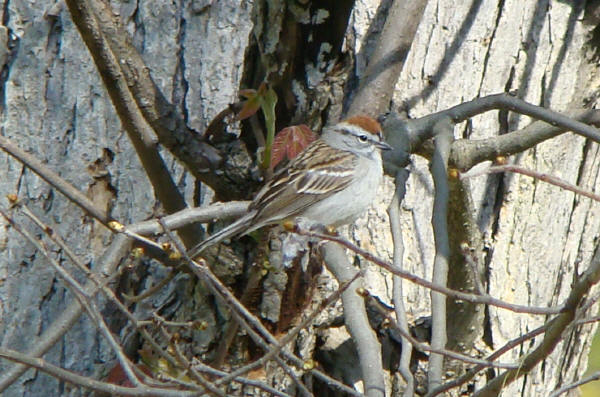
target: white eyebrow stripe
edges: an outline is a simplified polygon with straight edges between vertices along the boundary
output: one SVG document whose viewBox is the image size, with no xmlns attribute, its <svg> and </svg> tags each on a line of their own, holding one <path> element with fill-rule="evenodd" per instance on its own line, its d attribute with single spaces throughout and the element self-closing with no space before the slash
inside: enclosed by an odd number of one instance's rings
<svg viewBox="0 0 600 397">
<path fill-rule="evenodd" d="M 372 132 L 351 124 L 341 123 L 340 125 L 341 127 L 340 132 L 351 135 L 356 136 L 366 135 L 370 141 L 378 142 L 382 141 L 382 137 L 379 132 L 375 133 Z"/>
</svg>

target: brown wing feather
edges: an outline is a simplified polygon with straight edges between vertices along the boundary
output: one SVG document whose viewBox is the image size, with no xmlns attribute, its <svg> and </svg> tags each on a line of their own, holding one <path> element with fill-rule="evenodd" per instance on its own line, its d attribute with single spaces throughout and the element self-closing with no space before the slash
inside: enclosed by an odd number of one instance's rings
<svg viewBox="0 0 600 397">
<path fill-rule="evenodd" d="M 285 168 L 276 174 L 273 179 L 259 191 L 250 208 L 258 210 L 253 223 L 261 226 L 289 218 L 297 215 L 307 206 L 324 199 L 348 186 L 351 182 L 353 177 L 351 170 L 354 168 L 357 156 L 347 151 L 337 150 L 333 156 L 330 152 L 327 156 L 322 153 L 330 150 L 329 146 L 322 141 L 318 140 L 308 147 Z"/>
</svg>

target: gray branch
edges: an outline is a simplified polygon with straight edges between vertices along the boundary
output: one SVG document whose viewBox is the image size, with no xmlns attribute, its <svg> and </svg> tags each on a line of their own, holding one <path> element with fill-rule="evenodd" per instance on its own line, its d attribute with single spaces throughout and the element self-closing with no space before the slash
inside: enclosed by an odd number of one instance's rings
<svg viewBox="0 0 600 397">
<path fill-rule="evenodd" d="M 394 87 L 402 70 L 407 55 L 412 43 L 427 3 L 426 0 L 411 1 L 395 0 L 389 9 L 385 24 L 377 42 L 374 52 L 370 58 L 368 65 L 348 112 L 348 114 L 358 114 L 363 113 L 373 115 L 378 115 L 384 113 L 388 110 Z"/>
<path fill-rule="evenodd" d="M 410 173 L 405 168 L 398 171 L 395 180 L 396 190 L 388 210 L 389 217 L 394 249 L 393 256 L 393 266 L 401 270 L 403 263 L 404 245 L 400 222 L 400 205 L 406 193 L 406 182 Z M 414 378 L 410 369 L 410 362 L 413 349 L 412 345 L 406 337 L 401 336 L 402 350 L 398 369 L 407 384 L 403 394 L 404 397 L 412 397 L 414 394 Z M 404 304 L 403 283 L 401 276 L 393 275 L 393 301 L 398 327 L 406 334 L 410 333 Z"/>
<path fill-rule="evenodd" d="M 448 265 L 450 253 L 447 222 L 449 191 L 447 171 L 448 158 L 453 137 L 453 124 L 450 118 L 445 118 L 436 123 L 433 129 L 435 134 L 435 151 L 431 163 L 431 172 L 435 186 L 435 190 L 432 219 L 432 223 L 435 241 L 435 256 L 432 282 L 436 284 L 446 286 L 448 276 Z M 447 340 L 446 321 L 446 296 L 432 290 L 431 295 L 432 317 L 432 332 L 431 347 L 438 349 L 445 349 Z M 443 356 L 438 354 L 431 354 L 429 362 L 428 384 L 431 390 L 440 385 L 443 373 Z"/>
<path fill-rule="evenodd" d="M 445 110 L 412 120 L 403 120 L 396 114 L 391 114 L 385 122 L 386 140 L 396 149 L 396 155 L 401 155 L 401 161 L 390 159 L 396 166 L 405 166 L 409 158 L 401 153 L 418 153 L 430 157 L 432 148 L 423 148 L 423 143 L 434 136 L 433 126 L 442 119 L 448 117 L 456 124 L 486 111 L 502 109 L 526 115 L 540 120 L 521 130 L 491 138 L 480 140 L 458 140 L 453 143 L 449 162 L 458 169 L 465 170 L 483 161 L 493 159 L 500 155 L 506 156 L 526 150 L 548 139 L 569 131 L 600 143 L 600 131 L 590 125 L 600 123 L 600 112 L 596 110 L 578 110 L 566 115 L 528 103 L 509 94 L 503 93 L 474 99 Z"/>
<path fill-rule="evenodd" d="M 368 320 L 364 299 L 356 293 L 356 289 L 362 286 L 363 280 L 362 276 L 352 283 L 347 290 L 342 293 L 342 303 L 344 310 L 344 317 L 346 326 L 357 349 L 364 385 L 365 395 L 369 397 L 385 397 L 385 383 L 383 373 L 381 346 Z M 328 242 L 322 248 L 324 260 L 328 267 L 340 284 L 347 282 L 355 276 L 356 270 L 348 261 L 344 248 L 334 243 Z"/>
</svg>

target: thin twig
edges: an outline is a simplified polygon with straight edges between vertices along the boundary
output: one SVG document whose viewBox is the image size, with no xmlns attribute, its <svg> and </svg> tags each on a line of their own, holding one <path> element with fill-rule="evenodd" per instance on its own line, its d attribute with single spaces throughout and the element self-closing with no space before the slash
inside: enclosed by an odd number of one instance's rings
<svg viewBox="0 0 600 397">
<path fill-rule="evenodd" d="M 178 362 L 179 366 L 184 369 L 186 373 L 190 374 L 190 377 L 194 379 L 197 383 L 214 394 L 219 396 L 226 397 L 225 393 L 221 390 L 213 383 L 209 381 L 200 374 L 196 370 L 182 353 L 172 335 L 168 333 L 168 332 L 162 324 L 163 319 L 155 313 L 154 318 L 159 322 L 158 327 L 165 340 L 169 343 L 174 356 Z"/>
<path fill-rule="evenodd" d="M 74 300 L 51 324 L 40 338 L 31 342 L 31 346 L 26 353 L 30 356 L 37 357 L 42 355 L 54 346 L 61 337 L 69 330 L 70 330 L 82 313 L 83 309 L 78 300 Z M 114 280 L 119 274 L 116 267 L 122 257 L 126 256 L 129 250 L 129 240 L 123 235 L 119 235 L 113 242 L 102 257 L 98 261 L 95 275 L 102 278 L 102 285 L 106 285 Z M 8 387 L 30 367 L 18 364 L 4 372 L 0 378 L 0 393 Z M 95 295 L 100 289 L 92 281 L 88 281 L 84 287 L 91 297 Z"/>
<path fill-rule="evenodd" d="M 88 214 L 106 226 L 112 219 L 107 212 L 97 207 L 91 200 L 72 185 L 57 174 L 32 155 L 28 154 L 13 143 L 6 137 L 0 134 L 0 148 L 15 158 L 28 167 L 46 182 L 64 195 L 71 201 L 84 210 Z"/>
<path fill-rule="evenodd" d="M 106 324 L 95 303 L 78 282 L 61 266 L 52 258 L 45 247 L 35 237 L 15 223 L 7 213 L 0 209 L 0 214 L 9 222 L 11 226 L 35 247 L 46 259 L 63 280 L 68 288 L 74 295 L 96 326 L 102 335 L 104 336 L 116 355 L 129 380 L 136 387 L 140 386 L 140 382 L 132 368 L 132 364 L 124 352 L 121 345 L 117 342 Z"/>
<path fill-rule="evenodd" d="M 173 390 L 149 387 L 142 385 L 136 388 L 119 386 L 79 375 L 54 365 L 40 358 L 36 358 L 14 351 L 8 349 L 0 348 L 0 357 L 25 365 L 28 368 L 34 368 L 47 374 L 57 379 L 82 387 L 110 394 L 111 395 L 143 397 L 147 396 L 168 397 L 184 397 L 197 395 L 197 392 L 192 392 L 180 390 Z"/>
<path fill-rule="evenodd" d="M 538 347 L 523 357 L 521 364 L 518 369 L 506 371 L 500 374 L 489 382 L 481 389 L 473 395 L 477 397 L 486 397 L 497 396 L 501 389 L 505 387 L 517 379 L 528 374 L 534 366 L 547 357 L 562 339 L 563 332 L 571 325 L 576 316 L 577 309 L 579 305 L 592 286 L 600 280 L 600 245 L 597 245 L 593 257 L 587 270 L 574 282 L 570 293 L 564 306 L 566 308 L 561 313 L 549 322 L 544 338 Z"/>
<path fill-rule="evenodd" d="M 600 202 L 600 195 L 588 191 L 570 183 L 560 178 L 544 173 L 539 172 L 516 165 L 511 164 L 503 165 L 492 166 L 479 172 L 467 175 L 471 177 L 489 173 L 495 173 L 512 172 L 528 176 L 537 179 L 573 192 Z"/>
<path fill-rule="evenodd" d="M 552 392 L 548 397 L 557 397 L 561 394 L 565 393 L 568 391 L 594 381 L 600 380 L 600 371 L 597 371 L 592 374 L 580 380 L 566 385 Z"/>
<path fill-rule="evenodd" d="M 141 301 L 153 295 L 165 286 L 171 281 L 173 280 L 178 273 L 179 268 L 175 269 L 170 269 L 170 273 L 163 279 L 154 285 L 146 289 L 141 293 L 137 295 L 130 295 L 123 293 L 120 294 L 131 303 L 136 303 Z"/>
<path fill-rule="evenodd" d="M 335 291 L 322 301 L 318 308 L 314 310 L 282 338 L 279 341 L 279 346 L 274 346 L 263 356 L 250 365 L 245 367 L 242 367 L 219 380 L 219 383 L 227 383 L 236 377 L 249 372 L 256 367 L 256 363 L 262 366 L 280 352 L 282 347 L 285 346 L 292 341 L 301 330 L 305 328 L 324 310 L 330 305 L 334 303 L 340 296 L 351 284 L 355 280 L 363 273 L 357 271 L 355 275 L 349 282 L 344 283 Z"/>
<path fill-rule="evenodd" d="M 103 282 L 98 278 L 96 274 L 89 270 L 62 239 L 61 237 L 54 232 L 54 228 L 50 227 L 44 223 L 32 212 L 24 204 L 18 203 L 18 206 L 22 209 L 24 214 L 27 216 L 44 231 L 49 238 L 59 246 L 75 266 L 86 274 L 87 279 L 92 281 L 104 294 L 108 300 L 112 302 L 129 320 L 134 327 L 141 331 L 141 335 L 156 349 L 158 345 L 146 331 L 140 328 L 142 322 L 138 321 L 133 315 L 120 301 L 115 295 L 112 289 L 107 287 L 108 282 Z M 175 364 L 175 359 L 165 354 L 163 357 L 169 362 Z M 145 378 L 146 374 L 142 372 L 137 374 Z M 88 295 L 95 295 L 95 290 Z M 136 372 L 136 367 L 131 368 Z M 156 351 L 163 351 L 160 348 Z"/>
<path fill-rule="evenodd" d="M 429 289 L 436 291 L 459 300 L 464 300 L 473 303 L 485 304 L 503 308 L 507 310 L 519 313 L 523 313 L 543 315 L 548 315 L 560 313 L 564 309 L 562 308 L 528 306 L 511 304 L 487 295 L 478 295 L 455 290 L 442 286 L 438 285 L 404 270 L 397 269 L 392 265 L 355 245 L 340 236 L 319 233 L 302 229 L 296 226 L 293 231 L 298 234 L 334 242 L 353 251 L 367 260 L 387 270 L 393 274 Z"/>
<path fill-rule="evenodd" d="M 237 376 L 233 381 L 246 385 L 261 389 L 265 391 L 271 395 L 281 397 L 291 397 L 289 394 L 279 391 L 261 382 Z M 202 363 L 197 361 L 193 361 L 192 364 L 197 370 L 208 373 L 209 375 L 223 377 L 228 375 L 228 373 L 214 368 Z"/>
<path fill-rule="evenodd" d="M 131 238 L 123 234 L 119 234 L 96 262 L 93 274 L 102 282 L 98 285 L 96 280 L 90 278 L 84 287 L 91 298 L 120 274 L 116 270 L 120 260 L 128 255 L 131 244 Z M 240 216 L 245 211 L 249 202 L 232 202 L 228 203 L 217 203 L 206 207 L 187 209 L 163 218 L 164 223 L 170 228 L 179 228 L 191 222 L 207 222 L 217 219 Z M 78 301 L 74 301 L 60 314 L 37 341 L 32 341 L 27 353 L 31 356 L 37 357 L 42 355 L 55 345 L 58 340 L 73 326 L 83 310 Z M 0 393 L 8 387 L 22 374 L 29 368 L 24 365 L 17 364 L 4 372 L 0 378 Z M 150 220 L 127 226 L 128 230 L 143 235 L 158 233 L 163 229 L 156 220 Z M 148 340 L 159 353 L 165 354 L 163 357 L 175 365 L 174 359 L 166 354 L 162 350 L 144 329 L 141 329 L 142 336 Z M 105 291 L 111 291 L 108 287 Z"/>
<path fill-rule="evenodd" d="M 519 364 L 513 364 L 499 363 L 489 360 L 479 359 L 461 354 L 444 348 L 437 348 L 420 342 L 409 334 L 410 333 L 400 327 L 396 321 L 389 315 L 388 310 L 381 305 L 368 291 L 364 290 L 362 291 L 363 297 L 370 299 L 371 303 L 386 320 L 386 324 L 388 324 L 398 331 L 414 348 L 419 350 L 424 351 L 469 363 L 481 365 L 488 367 L 492 367 L 508 369 L 514 369 L 519 367 Z"/>
<path fill-rule="evenodd" d="M 262 337 L 266 339 L 270 343 L 276 346 L 280 345 L 276 338 L 268 331 L 256 317 L 249 312 L 229 290 L 218 279 L 205 264 L 201 265 L 190 258 L 186 251 L 184 246 L 179 242 L 162 219 L 157 220 L 162 226 L 164 231 L 169 237 L 182 256 L 189 264 L 191 269 L 200 280 L 204 281 L 211 292 L 222 299 L 239 321 L 240 325 L 246 328 L 249 333 L 254 329 L 258 330 Z M 276 360 L 283 369 L 294 381 L 303 395 L 308 396 L 312 395 L 288 366 L 284 365 L 277 358 Z"/>
<path fill-rule="evenodd" d="M 459 386 L 469 381 L 480 371 L 489 367 L 485 365 L 478 364 L 459 377 L 452 380 L 441 385 L 435 389 L 429 391 L 426 397 L 433 397 Z M 495 360 L 502 355 L 512 349 L 520 345 L 526 341 L 535 337 L 543 333 L 549 324 L 545 324 L 539 327 L 508 342 L 503 346 L 485 358 L 486 361 L 491 361 Z"/>
</svg>

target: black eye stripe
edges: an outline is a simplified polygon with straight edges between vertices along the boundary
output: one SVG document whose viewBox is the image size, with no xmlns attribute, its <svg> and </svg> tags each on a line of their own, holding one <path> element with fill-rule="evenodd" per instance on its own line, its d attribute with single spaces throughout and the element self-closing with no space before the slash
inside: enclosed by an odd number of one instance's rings
<svg viewBox="0 0 600 397">
<path fill-rule="evenodd" d="M 353 136 L 355 137 L 362 142 L 373 141 L 377 141 L 379 142 L 383 140 L 382 134 L 381 132 L 375 133 L 359 133 L 359 131 L 353 131 L 343 128 L 339 129 L 338 128 L 338 132 L 348 136 Z"/>
</svg>

